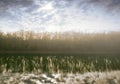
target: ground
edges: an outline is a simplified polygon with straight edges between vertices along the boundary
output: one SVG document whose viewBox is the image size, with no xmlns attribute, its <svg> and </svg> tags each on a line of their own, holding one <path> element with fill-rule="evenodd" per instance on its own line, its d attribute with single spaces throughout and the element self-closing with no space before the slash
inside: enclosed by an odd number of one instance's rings
<svg viewBox="0 0 120 84">
<path fill-rule="evenodd" d="M 120 84 L 120 71 L 113 71 L 109 72 L 90 72 L 82 74 L 78 73 L 75 74 L 71 73 L 65 73 L 67 74 L 60 73 L 56 73 L 52 74 L 44 73 L 45 74 L 41 73 L 10 73 L 4 72 L 6 73 L 1 73 L 0 78 L 0 84 Z"/>
</svg>

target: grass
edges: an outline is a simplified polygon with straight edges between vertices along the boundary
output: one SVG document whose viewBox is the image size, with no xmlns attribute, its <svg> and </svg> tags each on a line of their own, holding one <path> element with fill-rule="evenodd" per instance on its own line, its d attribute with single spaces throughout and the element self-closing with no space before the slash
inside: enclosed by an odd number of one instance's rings
<svg viewBox="0 0 120 84">
<path fill-rule="evenodd" d="M 8 71 L 17 72 L 33 72 L 50 73 L 59 73 L 57 72 L 64 73 L 81 73 L 88 72 L 101 71 L 105 71 L 120 70 L 120 58 L 119 54 L 87 54 L 82 54 L 70 56 L 71 55 L 19 55 L 15 54 L 17 55 L 0 55 L 0 72 L 10 72 Z"/>
</svg>

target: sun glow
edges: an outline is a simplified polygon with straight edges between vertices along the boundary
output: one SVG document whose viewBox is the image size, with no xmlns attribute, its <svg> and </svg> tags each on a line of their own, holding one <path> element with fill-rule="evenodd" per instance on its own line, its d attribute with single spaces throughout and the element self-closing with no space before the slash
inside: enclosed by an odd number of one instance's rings
<svg viewBox="0 0 120 84">
<path fill-rule="evenodd" d="M 54 9 L 53 4 L 52 6 L 52 2 L 51 2 L 47 4 L 40 9 L 46 10 L 50 10 Z"/>
<path fill-rule="evenodd" d="M 43 7 L 38 8 L 37 12 L 46 11 L 50 11 L 54 10 L 53 4 L 54 3 L 51 2 L 47 3 L 43 5 L 41 6 Z"/>
</svg>

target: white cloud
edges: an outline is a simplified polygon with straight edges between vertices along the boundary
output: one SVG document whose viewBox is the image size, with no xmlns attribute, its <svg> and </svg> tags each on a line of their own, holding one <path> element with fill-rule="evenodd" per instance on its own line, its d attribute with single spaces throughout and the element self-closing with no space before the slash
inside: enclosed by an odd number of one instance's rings
<svg viewBox="0 0 120 84">
<path fill-rule="evenodd" d="M 116 18 L 119 16 L 113 16 L 104 12 L 102 8 L 94 8 L 94 6 L 90 6 L 90 9 L 89 6 L 87 10 L 85 10 L 81 7 L 77 8 L 77 7 L 73 5 L 68 7 L 67 6 L 65 7 L 60 8 L 58 7 L 54 7 L 55 3 L 56 2 L 49 2 L 47 1 L 43 4 L 41 4 L 36 2 L 39 6 L 40 7 L 36 10 L 30 13 L 26 12 L 23 12 L 27 9 L 21 9 L 21 11 L 13 9 L 16 11 L 11 11 L 12 14 L 20 18 L 20 20 L 12 21 L 0 21 L 1 28 L 6 31 L 11 31 L 15 30 L 24 29 L 36 31 L 44 31 L 51 32 L 72 31 L 89 32 L 96 32 L 107 31 L 116 30 L 120 30 L 118 27 L 120 26 L 120 22 L 119 18 Z M 35 0 L 37 1 L 39 0 Z M 22 10 L 22 14 L 21 12 Z"/>
</svg>

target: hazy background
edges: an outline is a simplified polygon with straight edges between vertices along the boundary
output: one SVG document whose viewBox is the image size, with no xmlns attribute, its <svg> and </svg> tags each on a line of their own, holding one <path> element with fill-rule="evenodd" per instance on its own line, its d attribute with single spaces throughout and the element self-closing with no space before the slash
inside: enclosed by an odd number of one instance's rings
<svg viewBox="0 0 120 84">
<path fill-rule="evenodd" d="M 120 0 L 0 0 L 0 30 L 6 32 L 11 32 L 21 30 L 30 30 L 40 32 L 57 32 L 68 31 L 87 32 L 100 32 L 119 31 L 120 29 Z"/>
</svg>

